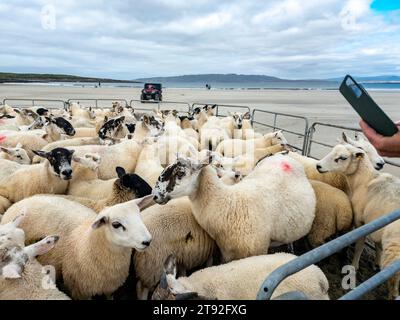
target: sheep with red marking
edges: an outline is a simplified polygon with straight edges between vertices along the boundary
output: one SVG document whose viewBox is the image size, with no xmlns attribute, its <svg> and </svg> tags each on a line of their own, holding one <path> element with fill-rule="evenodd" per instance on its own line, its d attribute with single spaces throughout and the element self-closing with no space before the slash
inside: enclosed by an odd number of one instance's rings
<svg viewBox="0 0 400 320">
<path fill-rule="evenodd" d="M 209 160 L 198 162 L 188 158 L 180 158 L 174 163 L 167 167 L 161 174 L 154 189 L 154 198 L 157 203 L 164 204 L 173 199 L 188 195 L 192 203 L 193 214 L 200 225 L 216 242 L 221 251 L 225 262 L 255 255 L 266 254 L 272 241 L 289 244 L 303 237 L 309 233 L 315 216 L 315 207 L 316 203 L 315 194 L 301 164 L 286 155 L 277 154 L 261 161 L 249 175 L 235 185 L 227 186 L 219 179 L 216 172 L 212 167 L 207 165 Z"/>
</svg>

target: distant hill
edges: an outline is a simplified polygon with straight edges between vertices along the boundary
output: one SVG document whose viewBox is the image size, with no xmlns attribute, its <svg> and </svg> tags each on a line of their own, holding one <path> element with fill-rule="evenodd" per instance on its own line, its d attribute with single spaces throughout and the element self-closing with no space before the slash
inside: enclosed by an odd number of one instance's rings
<svg viewBox="0 0 400 320">
<path fill-rule="evenodd" d="M 18 82 L 22 83 L 31 82 L 132 82 L 138 82 L 133 80 L 120 80 L 103 78 L 87 77 L 83 77 L 71 75 L 57 74 L 42 74 L 20 73 L 4 73 L 0 72 L 0 83 L 9 82 Z"/>
<path fill-rule="evenodd" d="M 379 76 L 372 76 L 362 77 L 352 76 L 354 77 L 356 81 L 363 82 L 393 82 L 391 81 L 399 82 L 400 80 L 400 76 L 390 75 L 381 75 Z M 343 75 L 343 78 L 337 78 L 329 79 L 327 80 L 334 81 L 341 81 L 344 77 Z"/>
<path fill-rule="evenodd" d="M 150 82 L 195 82 L 204 83 L 208 82 L 237 83 L 243 83 L 248 82 L 255 83 L 260 82 L 260 83 L 273 81 L 274 82 L 281 81 L 285 81 L 285 80 L 275 77 L 263 75 L 254 75 L 232 74 L 199 74 L 195 75 L 183 75 L 179 76 L 159 77 L 144 78 L 136 79 L 137 81 Z"/>
<path fill-rule="evenodd" d="M 163 82 L 186 83 L 184 82 L 193 83 L 255 83 L 278 82 L 340 82 L 344 77 L 340 78 L 322 79 L 299 79 L 293 80 L 264 75 L 228 74 L 198 74 L 194 75 L 184 75 L 178 76 L 158 77 L 142 78 L 136 79 L 136 81 L 147 82 Z M 376 81 L 381 82 L 400 81 L 400 76 L 375 76 L 373 77 L 354 77 L 359 81 Z"/>
</svg>

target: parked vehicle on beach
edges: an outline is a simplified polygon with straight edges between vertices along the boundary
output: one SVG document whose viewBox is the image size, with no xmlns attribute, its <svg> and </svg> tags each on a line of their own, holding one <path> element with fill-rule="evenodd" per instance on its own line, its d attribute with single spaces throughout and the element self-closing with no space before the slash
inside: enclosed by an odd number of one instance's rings
<svg viewBox="0 0 400 320">
<path fill-rule="evenodd" d="M 145 82 L 144 87 L 141 92 L 141 100 L 143 101 L 147 100 L 162 101 L 162 85 L 159 83 L 146 83 Z"/>
</svg>

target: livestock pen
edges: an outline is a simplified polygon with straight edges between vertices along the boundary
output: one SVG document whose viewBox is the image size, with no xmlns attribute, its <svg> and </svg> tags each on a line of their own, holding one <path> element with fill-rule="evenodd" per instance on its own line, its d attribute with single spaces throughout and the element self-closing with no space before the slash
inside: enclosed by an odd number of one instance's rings
<svg viewBox="0 0 400 320">
<path fill-rule="evenodd" d="M 295 150 L 303 155 L 317 159 L 325 155 L 337 142 L 326 138 L 325 132 L 334 130 L 339 138 L 342 131 L 355 136 L 361 130 L 356 128 L 320 122 L 311 122 L 308 118 L 300 115 L 270 111 L 241 105 L 230 105 L 198 102 L 190 103 L 182 101 L 166 101 L 144 104 L 143 101 L 133 99 L 131 100 L 116 98 L 112 99 L 90 98 L 60 100 L 27 98 L 3 98 L 3 104 L 8 103 L 18 107 L 42 106 L 46 108 L 64 108 L 69 102 L 79 102 L 83 105 L 88 105 L 98 108 L 108 107 L 111 101 L 118 101 L 125 107 L 129 106 L 136 110 L 145 111 L 156 109 L 175 109 L 184 114 L 189 114 L 194 108 L 206 105 L 216 105 L 216 115 L 220 117 L 227 116 L 229 111 L 251 112 L 251 121 L 255 129 L 262 133 L 279 130 L 286 134 L 290 146 Z M 400 271 L 400 262 L 398 261 L 389 267 L 376 274 L 373 270 L 372 245 L 364 254 L 360 264 L 360 269 L 357 273 L 358 287 L 352 291 L 347 290 L 342 288 L 342 266 L 350 264 L 351 249 L 350 245 L 363 235 L 367 235 L 400 218 L 400 211 L 396 211 L 371 223 L 350 232 L 315 249 L 299 255 L 307 250 L 301 241 L 295 247 L 295 253 L 300 256 L 286 265 L 279 268 L 267 278 L 259 292 L 258 299 L 266 299 L 270 298 L 275 287 L 286 277 L 314 263 L 320 266 L 329 279 L 330 287 L 330 295 L 332 299 L 358 299 L 362 297 L 368 299 L 380 299 L 387 295 L 387 289 L 382 283 L 395 273 Z M 387 172 L 399 174 L 400 162 L 385 159 L 388 166 Z M 302 294 L 294 294 L 292 298 L 302 298 Z M 348 246 L 350 250 L 344 250 Z"/>
</svg>

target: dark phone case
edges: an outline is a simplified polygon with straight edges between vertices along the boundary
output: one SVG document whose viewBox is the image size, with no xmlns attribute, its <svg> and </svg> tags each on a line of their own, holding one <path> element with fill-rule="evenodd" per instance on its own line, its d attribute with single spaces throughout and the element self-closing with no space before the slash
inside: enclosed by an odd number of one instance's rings
<svg viewBox="0 0 400 320">
<path fill-rule="evenodd" d="M 385 136 L 392 136 L 398 132 L 398 128 L 388 116 L 384 112 L 374 101 L 370 96 L 363 86 L 359 85 L 350 75 L 346 75 L 339 89 L 342 94 L 364 121 L 377 132 Z M 360 90 L 361 94 L 358 98 L 354 92 L 346 83 L 349 78 L 357 87 Z"/>
</svg>

